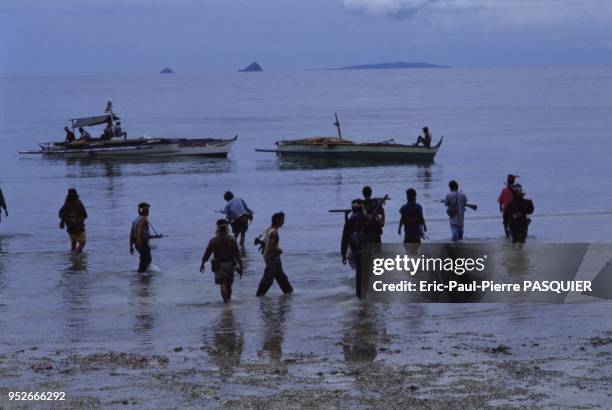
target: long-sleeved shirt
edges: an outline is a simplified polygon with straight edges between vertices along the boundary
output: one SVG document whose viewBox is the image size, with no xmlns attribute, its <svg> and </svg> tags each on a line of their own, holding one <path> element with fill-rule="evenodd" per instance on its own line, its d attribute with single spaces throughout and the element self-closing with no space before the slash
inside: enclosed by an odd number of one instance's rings
<svg viewBox="0 0 612 410">
<path fill-rule="evenodd" d="M 238 247 L 234 238 L 227 235 L 216 236 L 210 240 L 203 256 L 202 261 L 207 262 L 212 255 L 216 261 L 222 263 L 233 262 L 240 263 L 240 252 Z"/>
<path fill-rule="evenodd" d="M 227 202 L 225 209 L 225 213 L 228 220 L 232 222 L 238 218 L 246 214 L 251 214 L 253 213 L 248 207 L 244 200 L 240 198 L 234 198 Z"/>
<path fill-rule="evenodd" d="M 454 208 L 456 211 L 454 216 L 449 217 L 451 225 L 458 226 L 464 226 L 464 219 L 465 207 L 468 201 L 467 196 L 462 192 L 458 191 L 454 191 L 447 194 L 445 201 L 445 205 L 449 208 Z"/>
<path fill-rule="evenodd" d="M 133 221 L 130 234 L 130 244 L 134 244 L 138 246 L 144 245 L 148 244 L 148 241 L 150 237 L 150 232 L 148 220 L 146 216 L 140 216 Z"/>
<path fill-rule="evenodd" d="M 368 222 L 368 217 L 362 213 L 353 213 L 344 225 L 341 243 L 341 256 L 346 257 L 349 247 L 355 252 L 359 251 L 362 243 L 365 239 L 366 226 Z"/>
<path fill-rule="evenodd" d="M 74 200 L 66 201 L 59 211 L 59 218 L 66 226 L 67 232 L 75 234 L 81 233 L 85 231 L 85 219 L 87 219 L 87 212 L 82 202 L 78 199 Z"/>
</svg>

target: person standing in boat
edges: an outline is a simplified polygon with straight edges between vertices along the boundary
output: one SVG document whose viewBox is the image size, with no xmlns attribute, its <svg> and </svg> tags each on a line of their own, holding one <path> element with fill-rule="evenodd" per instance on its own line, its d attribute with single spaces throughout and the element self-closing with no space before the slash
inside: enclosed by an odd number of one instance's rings
<svg viewBox="0 0 612 410">
<path fill-rule="evenodd" d="M 245 239 L 245 235 L 249 227 L 249 223 L 253 218 L 253 212 L 248 207 L 246 203 L 243 199 L 234 197 L 233 193 L 230 190 L 224 193 L 224 198 L 227 202 L 224 211 L 227 219 L 231 225 L 234 236 L 238 240 L 241 247 L 244 247 Z"/>
<path fill-rule="evenodd" d="M 216 222 L 217 227 L 216 234 L 209 242 L 203 256 L 199 272 L 204 273 L 206 263 L 212 255 L 211 268 L 215 277 L 215 283 L 220 286 L 221 295 L 225 304 L 230 301 L 232 293 L 232 287 L 234 280 L 234 273 L 236 270 L 241 274 L 243 266 L 238 247 L 234 238 L 229 234 L 228 223 L 226 219 L 221 219 Z"/>
<path fill-rule="evenodd" d="M 83 142 L 85 142 L 91 140 L 92 138 L 89 132 L 82 127 L 79 127 L 80 137 L 78 141 Z"/>
<path fill-rule="evenodd" d="M 463 192 L 459 191 L 459 185 L 455 180 L 451 180 L 448 185 L 451 192 L 446 197 L 444 203 L 447 209 L 446 211 L 449 218 L 452 236 L 452 241 L 455 242 L 462 240 L 464 233 L 464 217 L 466 205 L 468 200 L 466 195 Z"/>
<path fill-rule="evenodd" d="M 125 141 L 127 138 L 127 132 L 123 131 L 121 126 L 121 122 L 119 121 L 117 121 L 114 126 L 113 131 L 114 137 L 123 137 Z"/>
<path fill-rule="evenodd" d="M 510 229 L 504 216 L 505 210 L 513 198 L 513 189 L 515 185 L 517 176 L 509 174 L 506 181 L 505 185 L 502 189 L 498 197 L 497 201 L 499 205 L 499 210 L 502 216 L 502 218 L 505 236 L 507 239 L 510 238 Z"/>
<path fill-rule="evenodd" d="M 3 209 L 6 217 L 8 217 L 8 213 L 7 206 L 3 193 L 1 187 L 0 188 L 0 222 L 1 220 L 1 213 Z"/>
<path fill-rule="evenodd" d="M 152 237 L 148 218 L 150 206 L 147 202 L 143 202 L 138 205 L 138 216 L 132 223 L 130 234 L 130 254 L 134 255 L 134 248 L 138 251 L 140 258 L 138 270 L 138 273 L 145 273 L 152 261 L 151 250 L 149 241 Z"/>
<path fill-rule="evenodd" d="M 279 246 L 280 240 L 278 230 L 284 225 L 285 215 L 283 212 L 278 212 L 272 215 L 271 222 L 271 226 L 267 229 L 265 234 L 264 249 L 265 270 L 258 287 L 256 294 L 257 297 L 264 296 L 270 288 L 275 280 L 285 294 L 293 293 L 293 289 L 286 275 L 283 270 L 281 258 L 283 251 Z"/>
<path fill-rule="evenodd" d="M 366 240 L 366 227 L 368 223 L 368 218 L 365 213 L 365 208 L 362 199 L 356 199 L 351 202 L 351 215 L 346 221 L 343 230 L 341 242 L 341 251 L 342 263 L 346 265 L 348 258 L 347 253 L 350 248 L 352 261 L 351 266 L 354 262 L 356 272 L 355 281 L 356 298 L 362 298 L 362 292 L 361 280 L 362 274 L 362 260 L 361 262 L 362 247 Z"/>
<path fill-rule="evenodd" d="M 64 129 L 65 133 L 66 131 L 65 143 L 68 144 L 69 144 L 75 141 L 76 139 L 75 134 L 66 126 Z"/>
<path fill-rule="evenodd" d="M 402 227 L 404 228 L 404 244 L 409 243 L 421 243 L 421 239 L 427 230 L 426 223 L 423 214 L 422 206 L 416 202 L 417 193 L 415 189 L 411 188 L 406 191 L 407 203 L 402 206 L 399 211 L 401 216 L 398 228 L 398 235 L 401 235 Z"/>
<path fill-rule="evenodd" d="M 66 197 L 64 204 L 59 211 L 60 224 L 59 226 L 61 230 L 65 228 L 68 234 L 71 242 L 71 252 L 81 253 L 86 244 L 85 218 L 87 220 L 87 213 L 85 208 L 79 197 L 76 189 L 70 188 Z"/>
<path fill-rule="evenodd" d="M 431 145 L 432 138 L 428 128 L 426 125 L 422 130 L 423 132 L 423 136 L 418 136 L 416 144 L 417 146 L 422 143 L 424 147 L 429 148 Z"/>
<path fill-rule="evenodd" d="M 533 201 L 524 197 L 524 193 L 520 184 L 515 184 L 512 190 L 512 200 L 509 202 L 504 211 L 504 217 L 505 223 L 509 228 L 513 244 L 520 244 L 525 243 L 528 233 L 528 228 L 531 220 L 528 216 L 534 212 L 534 208 Z"/>
</svg>

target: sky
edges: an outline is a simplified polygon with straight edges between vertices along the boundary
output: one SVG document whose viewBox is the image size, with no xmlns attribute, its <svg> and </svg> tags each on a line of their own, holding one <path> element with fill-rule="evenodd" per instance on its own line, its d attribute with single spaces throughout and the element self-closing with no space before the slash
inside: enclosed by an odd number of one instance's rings
<svg viewBox="0 0 612 410">
<path fill-rule="evenodd" d="M 423 62 L 460 67 L 480 67 L 525 65 L 612 64 L 612 0 L 0 0 L 0 75 L 66 75 L 155 73 L 167 66 L 180 73 L 233 72 L 257 60 L 266 71 L 294 71 L 396 61 Z"/>
</svg>

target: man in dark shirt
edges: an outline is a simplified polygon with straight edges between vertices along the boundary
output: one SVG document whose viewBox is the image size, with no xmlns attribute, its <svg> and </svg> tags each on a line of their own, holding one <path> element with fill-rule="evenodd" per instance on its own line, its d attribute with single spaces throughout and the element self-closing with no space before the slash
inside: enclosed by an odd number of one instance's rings
<svg viewBox="0 0 612 410">
<path fill-rule="evenodd" d="M 366 241 L 369 243 L 381 243 L 385 221 L 385 213 L 383 205 L 378 198 L 372 198 L 372 190 L 370 186 L 366 186 L 361 190 L 364 197 L 363 202 L 365 213 L 369 218 L 369 222 L 365 229 L 366 237 L 367 235 Z"/>
<path fill-rule="evenodd" d="M 417 193 L 412 187 L 406 191 L 407 203 L 401 207 L 399 211 L 401 215 L 401 217 L 398 228 L 398 235 L 401 235 L 402 226 L 404 228 L 404 243 L 420 243 L 423 235 L 427 230 L 426 224 L 424 219 L 423 212 L 421 205 L 416 202 Z"/>
<path fill-rule="evenodd" d="M 86 243 L 85 220 L 87 217 L 87 213 L 83 204 L 80 200 L 76 189 L 70 187 L 64 204 L 59 211 L 60 225 L 60 229 L 64 229 L 65 226 L 70 238 L 72 252 L 81 253 Z"/>
<path fill-rule="evenodd" d="M 366 240 L 366 229 L 368 222 L 368 217 L 366 216 L 363 201 L 359 199 L 354 199 L 351 204 L 352 213 L 346 222 L 343 229 L 341 244 L 341 249 L 342 263 L 347 264 L 347 253 L 350 248 L 351 256 L 355 265 L 356 277 L 355 288 L 357 297 L 361 299 L 362 295 L 361 277 L 362 273 L 361 261 L 362 247 Z"/>
<path fill-rule="evenodd" d="M 75 141 L 76 139 L 76 138 L 73 132 L 67 127 L 65 127 L 64 130 L 66 132 L 65 143 L 68 144 L 69 144 Z"/>
<path fill-rule="evenodd" d="M 220 285 L 220 289 L 224 304 L 230 301 L 232 293 L 232 287 L 234 279 L 234 271 L 237 269 L 240 275 L 243 267 L 238 246 L 234 237 L 229 234 L 227 220 L 221 219 L 217 221 L 217 228 L 216 235 L 210 240 L 203 256 L 199 272 L 204 273 L 206 262 L 213 256 L 211 264 L 211 268 L 215 276 L 215 284 Z"/>
<path fill-rule="evenodd" d="M 504 210 L 504 220 L 506 225 L 509 226 L 510 234 L 513 244 L 520 244 L 525 243 L 528 233 L 528 229 L 531 219 L 527 216 L 534 212 L 534 206 L 532 201 L 524 198 L 521 184 L 515 184 L 512 190 L 513 198 Z"/>
</svg>

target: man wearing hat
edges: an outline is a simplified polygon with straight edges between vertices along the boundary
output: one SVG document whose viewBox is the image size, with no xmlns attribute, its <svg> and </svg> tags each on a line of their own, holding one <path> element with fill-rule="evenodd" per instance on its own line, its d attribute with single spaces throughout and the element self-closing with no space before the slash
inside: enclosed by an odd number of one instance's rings
<svg viewBox="0 0 612 410">
<path fill-rule="evenodd" d="M 83 204 L 80 200 L 76 188 L 69 188 L 64 204 L 59 211 L 60 224 L 59 226 L 61 230 L 65 228 L 68 234 L 71 242 L 71 248 L 72 252 L 81 253 L 86 243 L 85 220 L 87 217 L 87 213 Z"/>
<path fill-rule="evenodd" d="M 497 201 L 499 205 L 499 209 L 502 216 L 504 231 L 506 238 L 510 238 L 510 229 L 505 218 L 503 218 L 504 211 L 513 198 L 513 189 L 515 185 L 517 176 L 510 174 L 507 176 L 507 180 L 503 189 L 498 197 Z"/>
<path fill-rule="evenodd" d="M 200 272 L 204 273 L 206 263 L 212 255 L 211 268 L 214 274 L 216 284 L 220 286 L 221 295 L 225 304 L 230 301 L 232 293 L 232 287 L 234 279 L 234 271 L 242 272 L 243 266 L 238 246 L 234 237 L 229 234 L 228 221 L 224 219 L 219 219 L 216 224 L 216 235 L 210 240 L 202 258 L 202 262 L 200 268 Z"/>
<path fill-rule="evenodd" d="M 148 220 L 150 205 L 145 202 L 141 202 L 138 206 L 138 216 L 132 223 L 130 235 L 130 253 L 134 255 L 134 248 L 138 251 L 140 258 L 138 273 L 144 273 L 150 265 L 152 261 L 151 250 L 149 240 L 152 237 L 150 233 L 150 228 Z"/>
<path fill-rule="evenodd" d="M 1 211 L 4 210 L 5 216 L 8 217 L 8 212 L 7 207 L 2 191 L 1 187 L 0 190 L 0 222 L 1 220 Z"/>
</svg>

